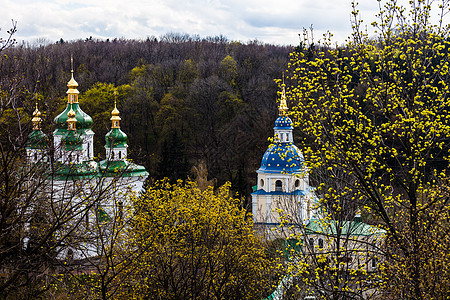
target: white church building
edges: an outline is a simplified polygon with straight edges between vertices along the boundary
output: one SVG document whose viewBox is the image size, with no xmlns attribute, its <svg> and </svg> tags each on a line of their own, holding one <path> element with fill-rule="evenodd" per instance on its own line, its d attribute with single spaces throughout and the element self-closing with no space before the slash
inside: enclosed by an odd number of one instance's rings
<svg viewBox="0 0 450 300">
<path fill-rule="evenodd" d="M 66 210 L 61 213 L 61 218 L 66 218 L 68 213 L 76 216 L 64 226 L 83 237 L 83 241 L 74 241 L 71 245 L 71 240 L 67 238 L 67 243 L 61 246 L 61 257 L 70 257 L 76 260 L 99 255 L 98 234 L 94 231 L 100 220 L 105 222 L 123 214 L 122 210 L 131 195 L 136 195 L 141 192 L 148 173 L 144 167 L 128 161 L 127 144 L 127 136 L 120 128 L 120 113 L 115 103 L 111 119 L 111 130 L 105 135 L 105 159 L 98 162 L 94 159 L 94 133 L 92 129 L 93 119 L 81 109 L 78 99 L 78 84 L 74 78 L 72 70 L 67 92 L 67 104 L 65 110 L 54 119 L 55 127 L 53 134 L 53 145 L 51 146 L 48 138 L 41 130 L 41 115 L 37 103 L 33 116 L 33 131 L 30 133 L 26 149 L 27 159 L 30 166 L 36 166 L 42 170 L 42 174 L 48 183 L 44 192 L 48 194 L 49 200 Z"/>
<path fill-rule="evenodd" d="M 283 86 L 282 96 L 279 107 L 279 115 L 275 122 L 273 141 L 264 154 L 261 163 L 260 167 L 257 171 L 257 185 L 252 195 L 252 211 L 255 227 L 261 229 L 265 229 L 267 233 L 274 228 L 279 228 L 281 223 L 286 219 L 281 216 L 284 215 L 289 219 L 288 223 L 293 222 L 300 224 L 307 222 L 314 214 L 314 204 L 317 200 L 313 192 L 313 188 L 309 184 L 309 179 L 308 170 L 304 163 L 304 158 L 301 152 L 293 143 L 293 122 L 287 115 L 288 107 L 287 107 L 285 90 Z"/>
</svg>

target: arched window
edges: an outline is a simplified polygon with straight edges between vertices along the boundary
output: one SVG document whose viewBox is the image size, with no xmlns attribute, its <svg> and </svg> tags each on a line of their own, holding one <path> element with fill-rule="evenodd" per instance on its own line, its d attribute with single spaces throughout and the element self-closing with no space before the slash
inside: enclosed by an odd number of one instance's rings
<svg viewBox="0 0 450 300">
<path fill-rule="evenodd" d="M 282 191 L 282 182 L 281 180 L 277 180 L 275 183 L 275 191 Z"/>
<path fill-rule="evenodd" d="M 120 150 L 118 154 L 119 158 L 120 160 L 122 157 L 121 153 L 122 153 Z"/>
<path fill-rule="evenodd" d="M 35 152 L 34 155 L 34 159 L 36 162 L 38 158 L 37 157 L 37 152 Z"/>
<path fill-rule="evenodd" d="M 300 184 L 300 180 L 298 178 L 295 182 L 295 187 L 298 188 Z"/>
<path fill-rule="evenodd" d="M 73 250 L 69 248 L 67 252 L 67 259 L 71 260 L 72 258 L 73 260 Z"/>
<path fill-rule="evenodd" d="M 87 143 L 87 158 L 90 159 L 90 143 Z"/>
<path fill-rule="evenodd" d="M 324 243 L 322 238 L 320 238 L 319 237 L 318 242 L 319 249 L 323 249 Z"/>
<path fill-rule="evenodd" d="M 262 178 L 260 181 L 260 187 L 263 188 L 264 188 L 264 181 Z"/>
<path fill-rule="evenodd" d="M 85 220 L 85 224 L 87 230 L 89 227 L 89 209 L 87 209 L 86 211 Z"/>
<path fill-rule="evenodd" d="M 309 238 L 309 243 L 310 247 L 314 247 L 314 238 L 310 237 L 312 238 Z"/>
<path fill-rule="evenodd" d="M 377 268 L 377 262 L 376 258 L 372 258 L 371 262 L 371 266 L 373 269 Z"/>
<path fill-rule="evenodd" d="M 121 200 L 118 204 L 119 208 L 119 222 L 121 223 L 123 219 L 123 203 Z"/>
</svg>

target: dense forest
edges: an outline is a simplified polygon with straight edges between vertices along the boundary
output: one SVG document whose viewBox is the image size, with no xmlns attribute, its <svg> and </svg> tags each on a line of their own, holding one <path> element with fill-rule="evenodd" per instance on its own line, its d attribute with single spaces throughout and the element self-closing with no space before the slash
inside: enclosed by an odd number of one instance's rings
<svg viewBox="0 0 450 300">
<path fill-rule="evenodd" d="M 53 118 L 66 106 L 66 84 L 70 77 L 70 56 L 74 57 L 74 74 L 79 86 L 81 108 L 94 119 L 95 151 L 101 158 L 104 154 L 104 135 L 108 132 L 110 124 L 110 113 L 114 104 L 114 90 L 117 90 L 117 102 L 122 118 L 121 127 L 128 136 L 130 156 L 134 161 L 145 166 L 153 179 L 168 177 L 173 180 L 196 176 L 191 169 L 202 161 L 206 164 L 210 179 L 216 179 L 218 185 L 230 180 L 234 190 L 248 197 L 256 180 L 255 170 L 259 168 L 260 160 L 267 146 L 277 112 L 276 103 L 278 87 L 274 80 L 281 77 L 288 63 L 291 47 L 268 45 L 255 41 L 244 43 L 229 41 L 221 36 L 202 39 L 184 34 L 168 34 L 158 39 L 136 40 L 115 39 L 110 41 L 88 39 L 68 42 L 62 41 L 41 46 L 17 45 L 2 52 L 0 63 L 0 90 L 8 94 L 8 87 L 14 86 L 25 117 L 31 116 L 35 100 L 39 99 L 40 110 L 44 112 L 43 128 L 47 135 L 51 135 Z"/>
</svg>

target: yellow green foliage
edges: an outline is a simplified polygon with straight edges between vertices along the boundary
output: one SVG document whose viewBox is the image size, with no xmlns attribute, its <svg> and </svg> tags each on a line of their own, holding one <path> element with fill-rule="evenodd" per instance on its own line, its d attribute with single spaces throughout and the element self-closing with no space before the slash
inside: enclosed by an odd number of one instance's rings
<svg viewBox="0 0 450 300">
<path fill-rule="evenodd" d="M 300 48 L 291 54 L 291 61 L 289 65 L 289 80 L 292 84 L 287 96 L 297 100 L 292 113 L 296 126 L 300 127 L 305 143 L 303 148 L 309 167 L 315 170 L 327 170 L 330 177 L 342 183 L 341 189 L 329 188 L 322 184 L 319 188 L 328 207 L 335 203 L 334 212 L 339 212 L 339 202 L 345 194 L 351 195 L 351 200 L 362 209 L 364 214 L 387 232 L 384 260 L 379 269 L 384 281 L 383 290 L 388 292 L 385 297 L 412 299 L 440 299 L 448 297 L 450 286 L 449 214 L 448 197 L 448 164 L 449 156 L 448 137 L 450 133 L 449 64 L 450 60 L 448 30 L 438 26 L 430 25 L 431 8 L 426 1 L 411 1 L 411 10 L 409 15 L 397 5 L 396 1 L 388 1 L 380 16 L 380 22 L 376 24 L 379 34 L 375 40 L 370 40 L 358 30 L 359 22 L 355 23 L 354 40 L 344 48 L 318 47 Z M 442 1 L 443 9 L 448 10 L 448 2 Z M 336 169 L 341 172 L 340 177 L 334 177 Z"/>
<path fill-rule="evenodd" d="M 166 180 L 157 183 L 135 202 L 135 225 L 131 231 L 133 247 L 137 251 L 142 251 L 142 255 L 136 260 L 130 270 L 138 270 L 125 275 L 130 287 L 126 288 L 135 297 L 158 299 L 260 299 L 270 293 L 272 276 L 271 271 L 273 262 L 267 255 L 253 230 L 251 220 L 240 206 L 240 200 L 232 197 L 230 193 L 230 184 L 225 184 L 215 192 L 212 187 L 202 191 L 192 181 L 184 183 L 180 181 L 173 185 Z"/>
</svg>

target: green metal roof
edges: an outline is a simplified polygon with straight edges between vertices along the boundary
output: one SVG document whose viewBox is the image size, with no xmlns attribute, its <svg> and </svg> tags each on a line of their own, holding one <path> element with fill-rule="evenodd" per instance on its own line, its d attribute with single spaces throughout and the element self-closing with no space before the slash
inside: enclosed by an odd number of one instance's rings
<svg viewBox="0 0 450 300">
<path fill-rule="evenodd" d="M 105 147 L 106 149 L 120 147 L 127 147 L 127 135 L 119 128 L 112 128 L 105 136 L 105 140 L 106 142 Z"/>
<path fill-rule="evenodd" d="M 48 137 L 40 130 L 33 130 L 29 135 L 27 147 L 25 148 L 30 149 L 43 149 L 47 148 L 48 142 Z"/>
<path fill-rule="evenodd" d="M 123 177 L 131 177 L 148 176 L 149 174 L 143 166 L 128 162 L 123 160 L 117 161 L 113 161 L 103 160 L 97 164 L 95 161 L 85 161 L 79 164 L 64 164 L 59 162 L 55 165 L 54 174 L 56 180 L 73 180 L 88 179 L 106 177 L 114 177 L 118 176 Z"/>
<path fill-rule="evenodd" d="M 83 140 L 80 133 L 74 130 L 67 130 L 67 131 L 63 138 L 63 143 L 66 150 L 82 150 L 83 142 Z"/>
<path fill-rule="evenodd" d="M 56 117 L 55 117 L 54 121 L 56 124 L 56 128 L 58 129 L 67 128 L 67 125 L 68 113 L 72 108 L 75 113 L 76 125 L 77 130 L 78 129 L 84 129 L 91 128 L 93 121 L 91 117 L 83 111 L 81 109 L 79 105 L 79 103 L 74 103 L 72 104 L 68 103 L 64 111 Z"/>
<path fill-rule="evenodd" d="M 111 218 L 102 207 L 98 207 L 97 212 L 97 217 L 98 221 L 102 223 L 108 222 L 112 219 Z"/>
<path fill-rule="evenodd" d="M 56 180 L 70 180 L 89 179 L 98 177 L 98 167 L 96 162 L 92 161 L 85 161 L 79 164 L 64 164 L 59 162 L 55 164 L 54 175 Z"/>
<path fill-rule="evenodd" d="M 112 161 L 110 160 L 103 160 L 99 162 L 99 169 L 102 176 L 109 177 L 121 176 L 124 177 L 148 176 L 149 174 L 143 166 L 135 164 L 125 160 Z"/>
<path fill-rule="evenodd" d="M 345 221 L 327 220 L 311 219 L 309 223 L 306 227 L 306 233 L 311 234 L 337 235 L 338 234 L 348 236 L 366 236 L 377 235 L 386 233 L 386 231 L 360 221 Z"/>
<path fill-rule="evenodd" d="M 103 160 L 97 164 L 95 161 L 85 161 L 79 164 L 64 164 L 59 162 L 55 165 L 54 174 L 56 180 L 71 180 L 88 179 L 104 177 L 114 177 L 118 176 L 123 177 L 131 177 L 148 176 L 149 174 L 145 169 L 145 167 L 140 165 L 134 164 L 125 160 L 113 161 Z"/>
<path fill-rule="evenodd" d="M 77 129 L 76 132 L 80 135 L 86 135 L 90 134 L 92 135 L 95 133 L 89 128 L 87 129 Z M 54 130 L 53 135 L 65 135 L 69 130 L 66 128 L 61 128 Z"/>
</svg>

